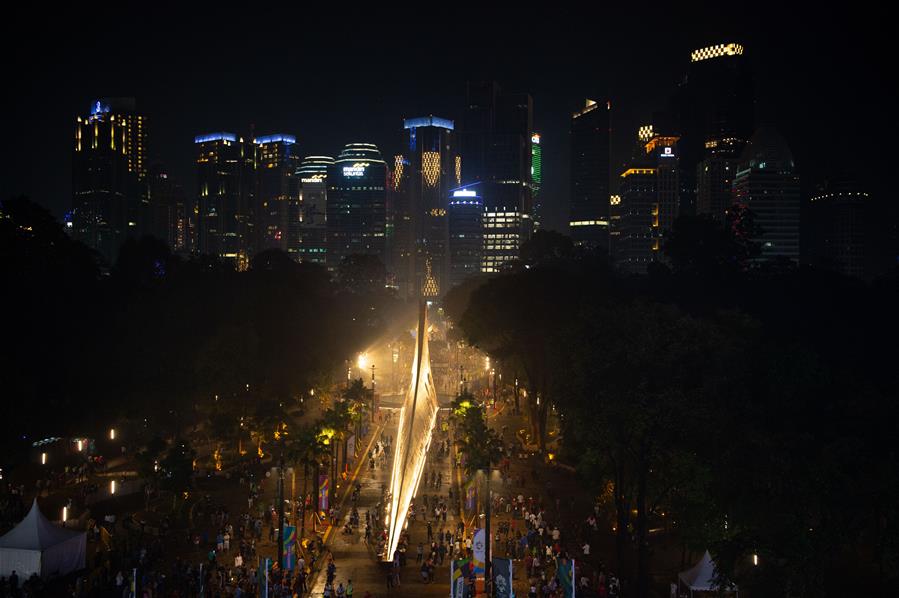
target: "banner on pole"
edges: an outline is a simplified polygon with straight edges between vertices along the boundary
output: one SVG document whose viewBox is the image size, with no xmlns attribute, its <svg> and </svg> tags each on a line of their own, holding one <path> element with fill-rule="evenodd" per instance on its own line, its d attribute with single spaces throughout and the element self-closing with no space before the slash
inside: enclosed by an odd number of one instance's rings
<svg viewBox="0 0 899 598">
<path fill-rule="evenodd" d="M 471 573 L 471 563 L 469 559 L 460 559 L 458 560 L 452 560 L 450 564 L 450 591 L 451 589 L 450 598 L 467 598 L 466 593 L 468 585 L 468 579 Z"/>
<path fill-rule="evenodd" d="M 295 526 L 285 526 L 283 532 L 283 542 L 284 550 L 282 566 L 283 570 L 293 570 L 295 566 L 294 562 L 295 546 L 297 535 Z"/>
<path fill-rule="evenodd" d="M 476 487 L 475 480 L 473 479 L 466 485 L 466 508 L 470 511 L 475 510 L 476 496 Z"/>
<path fill-rule="evenodd" d="M 319 505 L 319 511 L 327 513 L 329 508 L 329 503 L 328 499 L 329 493 L 329 478 L 328 474 L 320 474 L 319 479 L 319 495 L 318 499 Z"/>
<path fill-rule="evenodd" d="M 494 586 L 495 598 L 512 598 L 512 559 L 500 558 L 491 559 L 494 582 Z"/>
<path fill-rule="evenodd" d="M 556 557 L 556 577 L 559 583 L 563 593 L 563 598 L 575 598 L 576 587 L 575 570 L 575 563 L 574 559 L 562 558 Z"/>
<path fill-rule="evenodd" d="M 481 528 L 475 530 L 472 544 L 473 552 L 473 567 L 475 576 L 483 576 L 485 573 L 486 547 L 486 537 L 485 530 Z"/>
</svg>

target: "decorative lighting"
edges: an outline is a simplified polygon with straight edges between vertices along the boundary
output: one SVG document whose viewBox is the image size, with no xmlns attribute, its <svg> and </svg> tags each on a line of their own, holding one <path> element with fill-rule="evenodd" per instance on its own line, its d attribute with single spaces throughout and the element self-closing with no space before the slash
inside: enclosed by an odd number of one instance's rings
<svg viewBox="0 0 899 598">
<path fill-rule="evenodd" d="M 462 160 L 461 156 L 455 156 L 455 176 L 457 185 L 461 185 L 462 164 Z"/>
<path fill-rule="evenodd" d="M 695 50 L 691 54 L 691 62 L 695 62 L 723 56 L 743 55 L 743 46 L 735 43 L 728 44 L 720 44 Z"/>
<path fill-rule="evenodd" d="M 393 183 L 394 189 L 398 189 L 401 182 L 404 168 L 404 158 L 401 154 L 394 157 L 394 163 L 395 165 L 393 173 Z"/>
<path fill-rule="evenodd" d="M 439 152 L 426 151 L 422 153 L 422 173 L 426 186 L 431 188 L 436 187 L 440 173 L 440 156 Z"/>
<path fill-rule="evenodd" d="M 110 485 L 110 494 L 113 495 L 115 494 L 116 490 L 116 482 L 115 480 L 111 480 Z"/>
<path fill-rule="evenodd" d="M 41 455 L 41 463 L 42 465 L 46 465 L 47 459 L 47 454 L 46 452 L 42 452 Z"/>
<path fill-rule="evenodd" d="M 62 515 L 61 519 L 64 524 L 67 521 L 68 517 L 67 507 L 65 505 L 62 509 Z"/>
<path fill-rule="evenodd" d="M 114 428 L 111 428 L 109 432 L 109 436 L 110 440 L 115 440 L 116 436 L 116 432 Z M 216 401 L 217 399 L 217 394 L 216 396 Z"/>
<path fill-rule="evenodd" d="M 653 129 L 653 125 L 651 124 L 639 126 L 638 133 L 638 139 L 644 143 L 650 140 L 654 136 Z"/>
</svg>

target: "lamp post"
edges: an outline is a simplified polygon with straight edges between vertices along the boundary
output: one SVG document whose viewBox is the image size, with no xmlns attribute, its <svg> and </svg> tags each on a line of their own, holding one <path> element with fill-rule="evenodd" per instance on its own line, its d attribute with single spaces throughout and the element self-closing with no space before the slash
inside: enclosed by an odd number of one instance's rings
<svg viewBox="0 0 899 598">
<path fill-rule="evenodd" d="M 372 393 L 371 416 L 371 421 L 374 422 L 375 398 L 375 371 L 376 367 L 374 363 L 371 366 L 371 389 Z"/>
</svg>

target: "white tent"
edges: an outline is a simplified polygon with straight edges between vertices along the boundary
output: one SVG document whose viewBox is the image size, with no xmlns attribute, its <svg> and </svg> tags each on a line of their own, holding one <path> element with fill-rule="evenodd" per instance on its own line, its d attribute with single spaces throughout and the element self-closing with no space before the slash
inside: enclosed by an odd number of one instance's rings
<svg viewBox="0 0 899 598">
<path fill-rule="evenodd" d="M 715 580 L 715 564 L 707 550 L 700 561 L 691 568 L 683 572 L 679 573 L 679 581 L 690 590 L 690 596 L 694 591 L 715 592 L 719 591 L 719 585 Z M 727 588 L 721 588 L 727 591 L 738 593 L 736 586 L 730 586 Z"/>
<path fill-rule="evenodd" d="M 53 525 L 41 512 L 35 499 L 30 511 L 18 525 L 0 538 L 0 575 L 8 577 L 14 569 L 21 580 L 25 580 L 35 573 L 45 578 L 61 575 L 84 568 L 86 560 L 86 533 L 82 531 L 67 530 Z"/>
</svg>

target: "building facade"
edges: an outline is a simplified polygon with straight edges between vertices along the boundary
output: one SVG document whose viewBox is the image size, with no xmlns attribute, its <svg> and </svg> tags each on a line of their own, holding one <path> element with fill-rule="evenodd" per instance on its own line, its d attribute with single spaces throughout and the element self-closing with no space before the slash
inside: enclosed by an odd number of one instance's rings
<svg viewBox="0 0 899 598">
<path fill-rule="evenodd" d="M 573 113 L 570 132 L 571 150 L 571 188 L 569 225 L 571 236 L 575 244 L 591 248 L 603 253 L 608 253 L 609 240 L 610 154 L 610 143 L 609 120 L 610 104 L 587 99 L 583 109 Z"/>
<path fill-rule="evenodd" d="M 376 255 L 386 263 L 386 241 L 387 229 L 386 188 L 387 167 L 376 145 L 368 143 L 351 143 L 346 145 L 332 165 L 327 168 L 327 268 L 335 273 L 342 260 L 349 255 L 358 254 Z"/>
<path fill-rule="evenodd" d="M 484 248 L 484 202 L 479 192 L 480 184 L 476 183 L 451 190 L 448 204 L 450 266 L 449 281 L 450 287 L 460 284 L 466 279 L 481 272 Z"/>
<path fill-rule="evenodd" d="M 254 209 L 255 204 L 256 168 L 255 145 L 232 133 L 218 132 L 195 137 L 197 169 L 197 197 L 195 211 L 197 237 L 195 253 L 216 256 L 239 270 L 247 269 L 250 257 L 255 253 Z"/>
<path fill-rule="evenodd" d="M 296 150 L 296 139 L 294 135 L 274 134 L 255 138 L 257 184 L 256 191 L 255 222 L 256 239 L 255 248 L 257 252 L 269 249 L 279 249 L 290 254 L 294 259 L 298 259 L 300 207 L 300 185 L 296 175 L 300 162 Z"/>
<path fill-rule="evenodd" d="M 800 195 L 799 178 L 796 172 L 791 151 L 782 136 L 772 128 L 765 127 L 758 130 L 752 137 L 741 156 L 734 179 L 734 202 L 748 208 L 754 215 L 756 224 L 760 229 L 760 236 L 755 239 L 762 246 L 759 261 L 780 258 L 798 264 L 800 253 Z"/>
<path fill-rule="evenodd" d="M 300 184 L 300 207 L 297 231 L 296 257 L 301 262 L 310 262 L 325 265 L 327 252 L 327 177 L 329 167 L 335 163 L 331 156 L 307 156 L 303 160 L 296 174 Z"/>
<path fill-rule="evenodd" d="M 146 232 L 148 207 L 146 187 L 147 165 L 147 119 L 136 112 L 134 99 L 128 98 L 112 98 L 94 101 L 87 117 L 77 117 L 74 138 L 73 169 L 72 230 L 73 236 L 98 252 L 110 263 L 115 261 L 120 246 L 129 236 L 138 237 Z"/>
<path fill-rule="evenodd" d="M 870 280 L 872 273 L 872 245 L 870 237 L 873 228 L 872 215 L 873 202 L 869 194 L 850 181 L 840 180 L 822 184 L 809 201 L 810 228 L 810 262 L 816 267 L 837 272 L 846 276 Z"/>
</svg>

